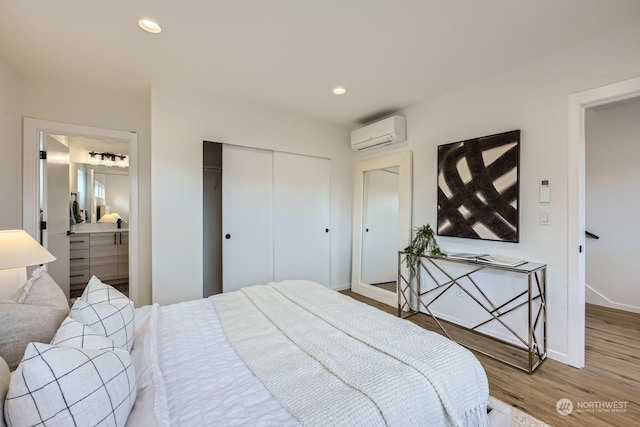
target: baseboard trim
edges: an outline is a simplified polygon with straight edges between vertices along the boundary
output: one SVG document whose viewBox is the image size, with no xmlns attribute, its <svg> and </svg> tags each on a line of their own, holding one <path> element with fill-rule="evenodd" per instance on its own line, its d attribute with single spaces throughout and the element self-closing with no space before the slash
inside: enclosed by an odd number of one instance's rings
<svg viewBox="0 0 640 427">
<path fill-rule="evenodd" d="M 577 367 L 572 362 L 568 355 L 548 348 L 547 353 L 548 358 L 570 366 Z M 467 328 L 471 326 L 471 325 L 452 316 L 442 313 L 434 311 L 433 314 L 437 316 L 438 318 Z M 503 340 L 521 348 L 520 343 L 516 338 L 511 335 L 504 334 L 497 331 L 491 331 L 490 336 Z M 427 315 L 430 314 L 420 311 Z"/>
<path fill-rule="evenodd" d="M 636 313 L 640 313 L 640 307 L 637 306 L 620 303 L 613 301 L 597 290 L 585 283 L 586 289 L 586 303 L 592 304 L 615 309 Z"/>
<path fill-rule="evenodd" d="M 570 366 L 576 367 L 577 366 L 573 365 L 571 360 L 567 354 L 556 351 L 549 349 L 547 352 L 547 356 L 548 358 Z"/>
<path fill-rule="evenodd" d="M 349 283 L 345 284 L 332 287 L 331 289 L 336 291 L 340 291 L 347 290 L 351 289 L 351 284 Z"/>
</svg>

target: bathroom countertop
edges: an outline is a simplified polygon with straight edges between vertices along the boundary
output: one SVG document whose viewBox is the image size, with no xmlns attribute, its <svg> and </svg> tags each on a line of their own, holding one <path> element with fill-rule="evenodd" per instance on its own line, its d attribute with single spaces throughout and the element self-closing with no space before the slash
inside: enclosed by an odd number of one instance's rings
<svg viewBox="0 0 640 427">
<path fill-rule="evenodd" d="M 127 232 L 130 230 L 127 228 L 123 228 L 119 229 L 115 228 L 113 229 L 87 229 L 75 230 L 71 231 L 71 234 L 87 234 L 106 233 L 123 232 Z"/>
</svg>

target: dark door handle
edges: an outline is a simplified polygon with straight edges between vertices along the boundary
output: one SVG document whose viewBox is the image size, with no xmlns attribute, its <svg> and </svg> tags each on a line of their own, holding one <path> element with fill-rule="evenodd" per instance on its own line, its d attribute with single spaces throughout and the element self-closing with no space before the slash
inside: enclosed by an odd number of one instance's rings
<svg viewBox="0 0 640 427">
<path fill-rule="evenodd" d="M 226 238 L 227 240 L 231 238 L 231 235 L 230 234 L 226 234 L 225 236 L 225 240 Z"/>
<path fill-rule="evenodd" d="M 325 231 L 327 234 L 329 232 L 329 228 L 326 228 Z"/>
<path fill-rule="evenodd" d="M 365 231 L 368 232 L 369 232 L 369 229 L 367 227 Z"/>
<path fill-rule="evenodd" d="M 592 238 L 595 239 L 599 239 L 600 237 L 590 232 L 585 230 L 585 233 L 586 237 Z"/>
</svg>

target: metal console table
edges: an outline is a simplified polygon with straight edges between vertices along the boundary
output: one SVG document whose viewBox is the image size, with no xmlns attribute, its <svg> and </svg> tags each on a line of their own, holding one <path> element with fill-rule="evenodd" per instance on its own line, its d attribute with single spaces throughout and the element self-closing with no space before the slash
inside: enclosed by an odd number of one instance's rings
<svg viewBox="0 0 640 427">
<path fill-rule="evenodd" d="M 507 266 L 482 262 L 476 259 L 462 259 L 443 257 L 419 256 L 413 280 L 410 279 L 408 269 L 403 267 L 406 260 L 406 254 L 400 250 L 398 257 L 398 317 L 406 318 L 424 310 L 437 324 L 447 337 L 470 349 L 474 350 L 531 374 L 547 358 L 546 331 L 546 264 L 528 263 L 516 266 Z M 472 326 L 454 324 L 434 315 L 431 306 L 443 295 L 453 289 L 462 292 L 486 312 L 486 318 Z M 477 275 L 484 270 L 499 270 L 526 275 L 527 285 L 524 291 L 498 298 L 490 299 L 480 285 Z M 467 343 L 454 339 L 443 324 L 449 323 L 449 329 L 462 328 L 488 339 L 502 343 L 492 347 L 504 347 L 511 356 L 517 356 L 518 352 L 524 353 L 526 360 L 525 364 L 517 364 L 500 355 L 477 346 L 477 342 Z M 505 316 L 524 307 L 528 313 L 528 322 L 526 336 L 515 331 L 518 327 L 510 324 Z M 508 332 L 512 342 L 478 331 L 481 327 L 492 322 L 498 322 Z M 453 264 L 464 264 L 466 273 L 451 272 Z"/>
</svg>

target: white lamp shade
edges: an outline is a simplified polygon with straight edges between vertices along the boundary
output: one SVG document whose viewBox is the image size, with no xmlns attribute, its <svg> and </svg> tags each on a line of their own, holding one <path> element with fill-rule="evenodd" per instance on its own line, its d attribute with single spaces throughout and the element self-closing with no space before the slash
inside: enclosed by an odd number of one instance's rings
<svg viewBox="0 0 640 427">
<path fill-rule="evenodd" d="M 0 270 L 7 269 L 24 267 L 42 264 L 54 261 L 56 258 L 43 247 L 26 232 L 23 230 L 2 230 L 0 233 Z"/>
</svg>

